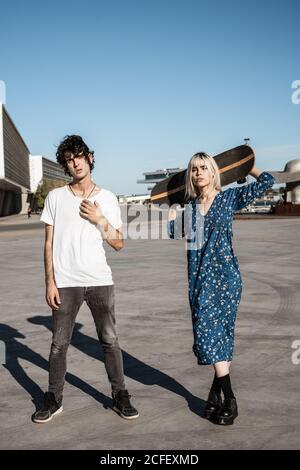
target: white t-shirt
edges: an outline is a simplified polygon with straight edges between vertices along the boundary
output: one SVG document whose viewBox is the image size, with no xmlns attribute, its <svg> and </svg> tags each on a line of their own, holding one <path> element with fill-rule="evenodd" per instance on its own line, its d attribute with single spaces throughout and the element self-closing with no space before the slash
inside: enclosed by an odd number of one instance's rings
<svg viewBox="0 0 300 470">
<path fill-rule="evenodd" d="M 66 184 L 65 186 L 53 189 L 47 195 L 40 220 L 53 226 L 53 264 L 55 280 L 57 287 L 95 286 L 112 285 L 113 283 L 111 270 L 107 263 L 101 231 L 88 220 L 81 217 L 79 213 L 79 206 L 84 198 L 74 195 Z M 115 229 L 120 229 L 122 224 L 120 208 L 116 196 L 108 190 L 102 189 L 98 193 L 87 198 L 94 204 L 95 199 L 99 204 L 104 215 Z"/>
</svg>

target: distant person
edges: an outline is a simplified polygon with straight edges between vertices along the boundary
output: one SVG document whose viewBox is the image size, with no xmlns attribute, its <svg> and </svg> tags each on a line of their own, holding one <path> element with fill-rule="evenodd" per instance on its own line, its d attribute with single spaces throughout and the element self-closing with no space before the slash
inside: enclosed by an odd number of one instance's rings
<svg viewBox="0 0 300 470">
<path fill-rule="evenodd" d="M 129 394 L 125 386 L 122 355 L 118 342 L 116 330 L 114 291 L 111 269 L 107 264 L 103 241 L 105 241 L 117 251 L 123 249 L 123 239 L 121 229 L 122 224 L 119 207 L 116 196 L 108 190 L 98 187 L 91 179 L 91 173 L 94 167 L 94 155 L 80 136 L 70 135 L 63 140 L 56 151 L 57 160 L 68 174 L 73 177 L 73 181 L 65 186 L 54 189 L 48 193 L 40 220 L 45 221 L 45 247 L 44 252 L 45 262 L 46 298 L 48 305 L 52 308 L 53 324 L 53 336 L 49 361 L 49 386 L 44 398 L 44 406 L 34 414 L 33 419 L 35 423 L 47 423 L 55 415 L 62 411 L 63 390 L 67 365 L 66 358 L 77 314 L 83 302 L 86 302 L 93 316 L 99 340 L 103 347 L 105 366 L 112 389 L 113 409 L 124 419 L 133 419 L 139 416 L 138 412 L 131 404 Z"/>
<path fill-rule="evenodd" d="M 250 173 L 257 181 L 241 187 L 236 187 L 221 191 L 219 171 L 214 159 L 205 153 L 201 152 L 194 155 L 188 165 L 186 181 L 186 204 L 181 216 L 176 217 L 176 210 L 170 209 L 168 227 L 170 238 L 187 238 L 189 300 L 192 314 L 193 332 L 194 338 L 193 351 L 197 358 L 199 365 L 213 365 L 215 374 L 205 409 L 205 417 L 220 425 L 232 425 L 238 414 L 237 402 L 232 387 L 229 373 L 233 354 L 235 322 L 242 291 L 242 282 L 238 262 L 232 247 L 232 224 L 233 214 L 250 204 L 254 199 L 262 196 L 274 183 L 274 179 L 268 172 L 260 172 L 255 166 Z M 225 397 L 222 401 L 221 391 Z"/>
<path fill-rule="evenodd" d="M 28 219 L 29 217 L 30 219 L 32 212 L 32 208 L 29 206 L 27 210 Z"/>
</svg>

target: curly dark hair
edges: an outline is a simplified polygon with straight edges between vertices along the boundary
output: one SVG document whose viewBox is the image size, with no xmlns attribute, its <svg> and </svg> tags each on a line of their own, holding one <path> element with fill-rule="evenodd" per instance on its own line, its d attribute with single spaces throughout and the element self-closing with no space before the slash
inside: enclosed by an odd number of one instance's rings
<svg viewBox="0 0 300 470">
<path fill-rule="evenodd" d="M 83 140 L 81 136 L 77 135 L 66 135 L 57 148 L 56 155 L 57 162 L 63 167 L 65 174 L 72 176 L 68 168 L 65 158 L 69 154 L 77 155 L 83 153 L 90 166 L 90 171 L 92 172 L 94 165 L 94 161 L 91 163 L 89 162 L 88 157 L 89 154 L 94 155 L 94 151 L 90 150 L 89 148 Z"/>
</svg>

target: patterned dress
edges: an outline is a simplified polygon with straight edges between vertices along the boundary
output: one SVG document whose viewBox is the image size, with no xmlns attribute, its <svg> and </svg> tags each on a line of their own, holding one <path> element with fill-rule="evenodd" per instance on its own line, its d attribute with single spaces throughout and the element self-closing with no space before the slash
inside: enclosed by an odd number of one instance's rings
<svg viewBox="0 0 300 470">
<path fill-rule="evenodd" d="M 217 194 L 213 201 L 209 210 L 205 216 L 201 215 L 196 198 L 191 200 L 186 205 L 181 217 L 168 223 L 168 230 L 170 238 L 180 238 L 185 235 L 187 242 L 189 299 L 191 309 L 194 339 L 193 351 L 197 358 L 198 364 L 205 365 L 212 364 L 222 361 L 231 361 L 233 353 L 235 320 L 242 291 L 242 282 L 238 262 L 232 247 L 232 221 L 234 212 L 244 208 L 255 199 L 261 197 L 274 183 L 274 178 L 268 172 L 263 172 L 256 181 L 245 186 L 230 188 Z"/>
</svg>

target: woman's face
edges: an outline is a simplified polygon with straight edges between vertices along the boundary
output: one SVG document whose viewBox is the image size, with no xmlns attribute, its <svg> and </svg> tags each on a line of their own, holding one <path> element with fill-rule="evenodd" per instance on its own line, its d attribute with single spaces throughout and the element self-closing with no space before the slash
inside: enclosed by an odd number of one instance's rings
<svg viewBox="0 0 300 470">
<path fill-rule="evenodd" d="M 192 166 L 192 180 L 194 187 L 200 190 L 202 190 L 209 185 L 211 181 L 211 177 L 212 177 L 208 167 L 204 160 L 200 160 Z"/>
</svg>

